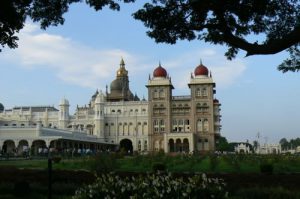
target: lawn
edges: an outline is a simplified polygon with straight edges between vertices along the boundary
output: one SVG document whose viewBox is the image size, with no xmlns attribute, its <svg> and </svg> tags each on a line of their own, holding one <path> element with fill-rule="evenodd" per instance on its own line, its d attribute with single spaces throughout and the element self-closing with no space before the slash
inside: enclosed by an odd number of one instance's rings
<svg viewBox="0 0 300 199">
<path fill-rule="evenodd" d="M 107 154 L 100 154 L 102 155 L 93 156 L 77 157 L 72 159 L 64 158 L 58 163 L 53 163 L 53 169 L 66 170 L 84 170 L 93 171 L 95 170 L 127 172 L 151 172 L 153 165 L 159 163 L 164 165 L 166 170 L 170 172 L 174 172 L 178 173 L 183 172 L 194 172 L 217 173 L 260 173 L 260 165 L 265 163 L 270 164 L 273 168 L 273 172 L 278 173 L 300 173 L 300 156 L 284 155 L 223 155 L 219 156 L 215 155 L 190 156 L 181 154 L 176 156 L 171 156 L 160 154 L 154 155 L 121 156 L 114 154 L 109 155 Z M 16 160 L 0 161 L 0 167 L 11 167 L 25 169 L 46 169 L 48 165 L 47 163 L 47 159 L 30 159 L 26 160 Z"/>
</svg>

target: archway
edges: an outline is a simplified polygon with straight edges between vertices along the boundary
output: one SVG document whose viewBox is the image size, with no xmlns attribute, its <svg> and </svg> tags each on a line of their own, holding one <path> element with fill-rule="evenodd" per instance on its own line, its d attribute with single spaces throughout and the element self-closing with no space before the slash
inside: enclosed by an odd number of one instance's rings
<svg viewBox="0 0 300 199">
<path fill-rule="evenodd" d="M 133 151 L 133 148 L 132 141 L 128 139 L 124 139 L 120 141 L 120 149 L 125 151 L 126 153 L 130 153 L 130 155 Z"/>
<path fill-rule="evenodd" d="M 42 155 L 47 153 L 48 152 L 46 144 L 47 143 L 43 140 L 36 140 L 34 141 L 33 141 L 31 149 L 31 152 L 35 155 Z"/>
<path fill-rule="evenodd" d="M 18 144 L 17 150 L 17 154 L 20 155 L 26 155 L 29 151 L 29 147 L 30 147 L 27 140 L 20 140 Z"/>
<path fill-rule="evenodd" d="M 182 143 L 180 139 L 177 139 L 176 141 L 175 148 L 175 152 L 182 152 Z"/>
<path fill-rule="evenodd" d="M 6 140 L 3 144 L 3 152 L 6 153 L 14 153 L 16 148 L 15 145 L 14 141 L 12 140 Z"/>
<path fill-rule="evenodd" d="M 174 141 L 175 140 L 171 139 L 169 141 L 169 148 L 170 152 L 174 152 L 175 150 L 175 146 Z"/>
<path fill-rule="evenodd" d="M 187 138 L 186 137 L 183 141 L 183 151 L 185 152 L 189 152 L 189 142 Z"/>
</svg>

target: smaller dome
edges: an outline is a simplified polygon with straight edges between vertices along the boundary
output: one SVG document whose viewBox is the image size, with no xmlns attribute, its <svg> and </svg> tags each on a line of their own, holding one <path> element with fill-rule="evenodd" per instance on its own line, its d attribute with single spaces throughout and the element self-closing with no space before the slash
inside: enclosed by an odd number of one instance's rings
<svg viewBox="0 0 300 199">
<path fill-rule="evenodd" d="M 100 91 L 97 96 L 95 102 L 95 103 L 99 103 L 104 102 L 104 95 L 102 91 L 100 89 Z"/>
<path fill-rule="evenodd" d="M 162 77 L 166 78 L 167 76 L 167 72 L 161 65 L 160 63 L 159 65 L 153 72 L 153 77 Z"/>
<path fill-rule="evenodd" d="M 122 87 L 123 89 L 122 85 L 122 81 L 120 79 L 116 79 L 112 81 L 110 85 L 110 90 L 113 91 L 122 91 Z"/>
<path fill-rule="evenodd" d="M 60 102 L 60 105 L 69 105 L 69 101 L 67 99 L 63 98 Z"/>
<path fill-rule="evenodd" d="M 4 111 L 4 107 L 2 103 L 0 103 L 0 112 L 3 112 Z"/>
<path fill-rule="evenodd" d="M 213 102 L 217 104 L 219 103 L 219 100 L 218 99 L 214 99 Z"/>
<path fill-rule="evenodd" d="M 204 66 L 201 62 L 200 65 L 196 67 L 194 72 L 195 74 L 195 76 L 208 76 L 209 72 L 206 66 Z"/>
</svg>

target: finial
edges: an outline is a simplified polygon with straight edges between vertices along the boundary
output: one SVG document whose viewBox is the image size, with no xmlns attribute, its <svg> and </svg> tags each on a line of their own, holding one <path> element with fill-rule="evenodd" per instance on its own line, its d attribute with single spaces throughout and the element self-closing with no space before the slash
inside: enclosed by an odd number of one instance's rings
<svg viewBox="0 0 300 199">
<path fill-rule="evenodd" d="M 161 67 L 161 61 L 159 59 L 159 67 Z"/>
<path fill-rule="evenodd" d="M 210 70 L 210 78 L 212 78 L 212 74 Z"/>
<path fill-rule="evenodd" d="M 125 66 L 125 61 L 124 63 L 123 57 L 121 57 L 120 66 L 123 67 Z"/>
<path fill-rule="evenodd" d="M 149 81 L 151 78 L 149 73 L 149 75 Z"/>
<path fill-rule="evenodd" d="M 202 59 L 200 57 L 200 65 L 202 65 Z"/>
<path fill-rule="evenodd" d="M 106 95 L 108 92 L 108 85 L 106 83 Z"/>
<path fill-rule="evenodd" d="M 193 72 L 191 72 L 191 78 L 193 78 Z"/>
</svg>

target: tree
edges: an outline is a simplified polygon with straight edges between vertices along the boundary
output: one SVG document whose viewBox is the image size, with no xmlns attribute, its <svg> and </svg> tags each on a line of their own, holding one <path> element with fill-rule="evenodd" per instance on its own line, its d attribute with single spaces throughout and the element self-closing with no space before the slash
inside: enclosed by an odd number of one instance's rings
<svg viewBox="0 0 300 199">
<path fill-rule="evenodd" d="M 157 42 L 163 42 L 171 44 L 175 44 L 177 40 L 193 40 L 197 39 L 214 44 L 227 45 L 229 50 L 224 55 L 229 59 L 234 59 L 236 56 L 240 49 L 246 52 L 246 56 L 275 54 L 280 52 L 286 50 L 290 53 L 290 58 L 283 61 L 283 63 L 277 68 L 283 72 L 300 70 L 300 51 L 299 47 L 300 41 L 300 0 L 191 0 L 150 0 L 144 4 L 143 8 L 133 14 L 134 18 L 143 22 L 145 26 L 151 29 L 146 33 Z M 41 28 L 45 29 L 50 25 L 64 24 L 63 14 L 68 11 L 69 5 L 73 3 L 82 2 L 82 0 L 47 0 L 43 1 L 33 0 L 2 0 L 0 8 L 0 43 L 2 47 L 7 46 L 11 48 L 16 48 L 17 46 L 15 33 L 23 28 L 26 17 L 30 17 L 34 22 L 40 22 Z M 128 3 L 136 0 L 86 0 L 85 2 L 96 10 L 101 10 L 104 6 L 108 6 L 113 10 L 119 10 L 121 6 L 117 3 L 121 1 Z"/>
<path fill-rule="evenodd" d="M 216 151 L 230 151 L 230 147 L 226 138 L 221 136 L 218 140 L 217 144 L 216 145 Z"/>
<path fill-rule="evenodd" d="M 275 54 L 287 49 L 291 56 L 279 66 L 279 70 L 284 72 L 289 71 L 300 71 L 300 53 L 299 49 L 300 39 L 300 2 L 297 0 L 224 0 L 220 1 L 216 0 L 157 0 L 150 3 L 146 3 L 143 8 L 134 14 L 135 18 L 142 21 L 146 27 L 151 29 L 146 33 L 157 42 L 164 42 L 174 44 L 177 40 L 182 39 L 192 40 L 197 39 L 215 44 L 228 45 L 228 50 L 225 54 L 228 59 L 234 58 L 240 49 L 246 51 L 246 56 Z M 256 40 L 251 41 L 253 36 L 256 36 Z M 257 41 L 263 37 L 263 41 Z"/>
<path fill-rule="evenodd" d="M 7 46 L 10 48 L 15 48 L 18 46 L 17 42 L 19 38 L 15 35 L 24 27 L 26 18 L 31 18 L 35 22 L 39 22 L 42 29 L 45 29 L 50 26 L 56 26 L 60 24 L 62 25 L 64 22 L 63 14 L 67 12 L 70 5 L 74 3 L 82 2 L 82 0 L 18 0 L 0 0 L 0 45 L 3 47 Z M 122 1 L 126 3 L 133 2 L 136 0 L 86 0 L 85 2 L 91 7 L 97 11 L 101 10 L 106 6 L 113 10 L 120 10 L 120 6 L 117 1 Z"/>
<path fill-rule="evenodd" d="M 286 138 L 281 138 L 283 139 L 280 139 L 279 143 L 281 146 L 283 150 L 287 150 L 289 146 L 289 143 Z"/>
</svg>

